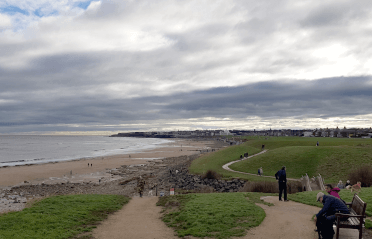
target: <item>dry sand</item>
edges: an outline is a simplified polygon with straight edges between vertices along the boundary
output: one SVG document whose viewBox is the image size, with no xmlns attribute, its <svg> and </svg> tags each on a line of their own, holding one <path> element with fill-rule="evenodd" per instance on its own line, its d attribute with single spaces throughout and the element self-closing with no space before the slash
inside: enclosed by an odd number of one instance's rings
<svg viewBox="0 0 372 239">
<path fill-rule="evenodd" d="M 96 180 L 100 177 L 110 175 L 105 172 L 111 169 L 120 167 L 122 165 L 143 164 L 150 160 L 154 160 L 169 157 L 173 157 L 196 154 L 201 150 L 209 147 L 213 147 L 213 141 L 175 140 L 175 142 L 168 144 L 164 144 L 163 147 L 131 154 L 108 156 L 70 161 L 55 163 L 51 163 L 0 168 L 0 187 L 4 187 L 24 184 L 24 180 L 30 183 L 43 183 L 58 182 L 65 178 L 72 182 L 82 177 L 85 181 Z M 87 166 L 91 164 L 93 166 Z"/>
</svg>

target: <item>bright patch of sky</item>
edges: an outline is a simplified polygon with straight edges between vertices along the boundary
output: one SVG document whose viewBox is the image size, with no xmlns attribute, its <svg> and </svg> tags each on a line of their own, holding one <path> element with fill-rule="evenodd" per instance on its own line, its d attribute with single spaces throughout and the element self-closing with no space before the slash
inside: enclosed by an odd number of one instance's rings
<svg viewBox="0 0 372 239">
<path fill-rule="evenodd" d="M 24 15 L 29 15 L 29 12 L 18 7 L 14 6 L 8 6 L 0 8 L 0 12 L 3 13 L 11 15 L 16 15 L 14 14 L 20 13 Z"/>
<path fill-rule="evenodd" d="M 19 31 L 27 29 L 31 25 L 39 24 L 38 23 L 43 17 L 56 16 L 60 15 L 65 16 L 77 16 L 80 14 L 90 6 L 92 2 L 94 3 L 99 1 L 83 1 L 71 0 L 59 1 L 41 0 L 37 1 L 23 0 L 7 0 L 0 3 L 0 13 L 6 15 L 10 17 L 13 24 L 12 31 Z M 0 27 L 5 24 L 0 23 Z"/>
</svg>

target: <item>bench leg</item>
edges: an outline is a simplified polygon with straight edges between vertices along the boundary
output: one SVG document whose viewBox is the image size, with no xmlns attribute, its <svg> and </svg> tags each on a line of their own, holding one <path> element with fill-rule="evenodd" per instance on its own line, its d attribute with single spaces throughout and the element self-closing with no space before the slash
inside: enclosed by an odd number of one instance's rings
<svg viewBox="0 0 372 239">
<path fill-rule="evenodd" d="M 339 228 L 337 224 L 336 231 L 336 239 L 340 238 L 339 237 Z"/>
<path fill-rule="evenodd" d="M 359 239 L 362 239 L 362 228 L 360 228 L 359 231 Z"/>
</svg>

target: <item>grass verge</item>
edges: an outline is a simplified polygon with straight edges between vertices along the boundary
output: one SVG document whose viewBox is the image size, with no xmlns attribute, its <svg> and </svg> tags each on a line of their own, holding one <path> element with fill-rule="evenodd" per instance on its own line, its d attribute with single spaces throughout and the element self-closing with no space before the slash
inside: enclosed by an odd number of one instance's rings
<svg viewBox="0 0 372 239">
<path fill-rule="evenodd" d="M 213 193 L 211 194 L 192 194 L 161 197 L 156 205 L 164 207 L 164 214 L 163 221 L 169 226 L 174 228 L 180 237 L 190 235 L 196 237 L 228 238 L 234 236 L 241 236 L 245 235 L 247 229 L 258 226 L 263 220 L 265 216 L 264 210 L 255 204 L 256 202 L 263 203 L 259 198 L 263 195 L 270 195 L 272 194 L 252 193 Z"/>
<path fill-rule="evenodd" d="M 288 198 L 291 200 L 305 204 L 315 206 L 321 208 L 324 206 L 320 203 L 316 201 L 316 196 L 319 191 L 306 191 L 308 192 L 304 192 L 293 194 L 288 194 Z M 366 214 L 367 216 L 371 217 L 372 215 L 372 188 L 362 188 L 362 190 L 358 195 L 363 201 L 367 203 Z M 350 192 L 350 190 L 342 189 L 339 194 L 342 199 L 347 202 L 351 202 L 352 199 L 354 195 L 354 192 Z M 365 223 L 366 228 L 371 229 L 372 229 L 372 221 L 367 219 L 366 220 L 366 225 Z"/>
<path fill-rule="evenodd" d="M 97 222 L 106 218 L 109 213 L 119 210 L 125 204 L 129 201 L 128 197 L 117 195 L 67 195 L 65 196 L 58 196 L 50 197 L 35 203 L 31 207 L 19 212 L 13 212 L 0 215 L 0 239 L 6 239 L 10 238 L 14 239 L 29 238 L 59 239 L 66 238 L 70 238 L 84 232 L 88 232 L 92 230 Z"/>
</svg>

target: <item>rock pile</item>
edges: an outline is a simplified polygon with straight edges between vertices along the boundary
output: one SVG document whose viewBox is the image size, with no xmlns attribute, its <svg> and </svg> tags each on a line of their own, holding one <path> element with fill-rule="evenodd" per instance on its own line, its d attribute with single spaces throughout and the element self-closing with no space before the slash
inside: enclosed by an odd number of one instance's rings
<svg viewBox="0 0 372 239">
<path fill-rule="evenodd" d="M 183 167 L 175 167 L 165 174 L 165 179 L 167 179 L 168 183 L 174 187 L 174 188 L 178 188 L 188 190 L 197 190 L 206 186 L 213 188 L 217 192 L 237 192 L 240 188 L 244 186 L 245 182 L 244 180 L 234 179 L 229 181 L 214 179 L 203 178 L 198 175 L 192 175 L 188 173 L 187 168 Z"/>
</svg>

